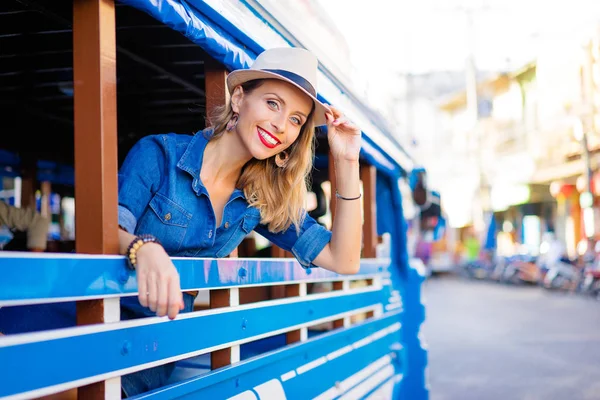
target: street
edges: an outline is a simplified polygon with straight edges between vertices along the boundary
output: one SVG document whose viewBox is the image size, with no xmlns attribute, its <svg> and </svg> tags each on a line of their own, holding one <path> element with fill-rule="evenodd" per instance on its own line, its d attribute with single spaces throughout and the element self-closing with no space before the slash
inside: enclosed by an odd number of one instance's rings
<svg viewBox="0 0 600 400">
<path fill-rule="evenodd" d="M 431 400 L 503 399 L 556 400 L 600 399 L 600 303 L 580 296 L 548 292 L 536 287 L 515 287 L 491 282 L 471 281 L 452 276 L 433 276 L 423 284 L 426 319 L 423 332 L 429 356 L 429 384 Z"/>
</svg>

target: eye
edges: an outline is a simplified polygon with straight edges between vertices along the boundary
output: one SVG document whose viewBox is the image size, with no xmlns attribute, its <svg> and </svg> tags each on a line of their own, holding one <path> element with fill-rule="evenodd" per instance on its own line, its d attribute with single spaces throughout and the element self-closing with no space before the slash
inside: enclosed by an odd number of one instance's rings
<svg viewBox="0 0 600 400">
<path fill-rule="evenodd" d="M 297 117 L 291 117 L 292 122 L 297 125 L 301 125 L 302 123 L 301 119 Z"/>
<path fill-rule="evenodd" d="M 267 100 L 268 105 L 272 108 L 276 110 L 280 109 L 279 108 L 279 103 L 277 101 L 273 100 Z"/>
</svg>

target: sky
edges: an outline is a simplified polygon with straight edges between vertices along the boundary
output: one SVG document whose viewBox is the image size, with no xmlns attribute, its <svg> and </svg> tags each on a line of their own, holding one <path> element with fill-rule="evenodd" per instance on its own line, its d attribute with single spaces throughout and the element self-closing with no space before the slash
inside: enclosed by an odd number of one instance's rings
<svg viewBox="0 0 600 400">
<path fill-rule="evenodd" d="M 548 45 L 557 40 L 582 36 L 591 33 L 595 22 L 600 22 L 600 0 L 561 0 L 557 1 L 537 0 L 372 0 L 365 1 L 338 0 L 319 0 L 320 4 L 330 13 L 338 28 L 346 37 L 352 53 L 354 68 L 365 73 L 376 70 L 423 72 L 438 70 L 462 70 L 470 46 L 473 50 L 477 69 L 496 70 L 516 69 L 535 58 L 536 48 Z M 469 30 L 465 10 L 471 10 L 473 23 Z M 467 38 L 473 42 L 469 47 Z"/>
</svg>

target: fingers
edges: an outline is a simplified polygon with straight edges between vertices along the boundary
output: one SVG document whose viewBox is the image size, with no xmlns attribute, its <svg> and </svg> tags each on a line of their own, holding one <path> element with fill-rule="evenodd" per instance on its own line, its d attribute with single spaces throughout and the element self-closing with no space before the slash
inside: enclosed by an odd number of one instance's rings
<svg viewBox="0 0 600 400">
<path fill-rule="evenodd" d="M 338 109 L 336 107 L 330 106 L 332 112 L 325 114 L 328 124 L 335 127 L 339 127 L 343 129 L 347 129 L 351 131 L 360 131 L 358 127 L 351 121 Z"/>
<path fill-rule="evenodd" d="M 161 317 L 166 315 L 168 307 L 169 299 L 169 292 L 170 288 L 169 279 L 165 279 L 161 277 L 158 281 L 157 287 L 158 291 L 158 296 L 157 307 L 156 311 L 157 315 Z"/>
<path fill-rule="evenodd" d="M 148 294 L 147 299 L 148 297 L 148 306 L 153 312 L 157 312 L 158 294 L 158 286 L 156 273 L 150 273 L 148 277 L 148 285 L 147 290 Z"/>
<path fill-rule="evenodd" d="M 343 124 L 346 124 L 350 122 L 345 116 L 340 116 L 331 123 L 335 126 L 339 126 Z"/>
<path fill-rule="evenodd" d="M 168 311 L 168 315 L 170 319 L 174 319 L 182 308 L 181 307 L 183 304 L 183 299 L 180 287 L 179 279 L 176 274 L 169 282 L 169 288 Z"/>
<path fill-rule="evenodd" d="M 333 106 L 329 105 L 330 111 L 331 109 L 331 114 L 333 117 L 333 119 L 337 119 L 342 116 L 343 116 L 343 112 L 339 109 Z"/>
<path fill-rule="evenodd" d="M 138 285 L 138 297 L 140 304 L 144 307 L 148 307 L 148 287 L 147 276 L 144 272 L 138 271 L 137 275 Z"/>
<path fill-rule="evenodd" d="M 160 317 L 168 315 L 170 319 L 174 319 L 180 311 L 184 309 L 185 305 L 181 291 L 179 275 L 175 267 L 162 247 L 155 247 L 151 243 L 143 247 L 144 252 L 138 251 L 138 264 L 136 269 L 138 284 L 138 297 L 141 305 L 148 308 Z"/>
<path fill-rule="evenodd" d="M 335 119 L 335 118 L 332 113 L 328 112 L 329 113 L 325 113 L 325 117 L 327 122 L 327 124 L 331 124 Z"/>
</svg>

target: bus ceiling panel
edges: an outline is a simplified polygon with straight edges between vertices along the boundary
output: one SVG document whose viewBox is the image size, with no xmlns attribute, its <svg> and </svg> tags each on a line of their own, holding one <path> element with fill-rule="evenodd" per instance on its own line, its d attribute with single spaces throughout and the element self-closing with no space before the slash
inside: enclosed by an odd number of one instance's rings
<svg viewBox="0 0 600 400">
<path fill-rule="evenodd" d="M 21 13 L 25 13 L 28 12 L 21 4 L 16 1 L 2 1 L 4 2 L 0 2 L 0 15 L 6 15 L 8 16 L 13 15 L 17 15 Z"/>
<path fill-rule="evenodd" d="M 27 55 L 50 52 L 67 51 L 72 52 L 72 35 L 70 31 L 68 34 L 40 35 L 26 35 L 0 36 L 0 55 L 20 55 L 27 56 Z"/>
<path fill-rule="evenodd" d="M 43 18 L 54 20 L 58 22 L 62 22 L 62 20 L 71 21 L 72 19 L 72 14 L 73 6 L 72 1 L 58 0 L 5 0 L 0 3 L 14 4 L 21 10 L 25 10 L 39 15 L 45 17 Z"/>
<path fill-rule="evenodd" d="M 17 97 L 22 98 L 29 98 L 33 97 L 38 89 L 45 90 L 55 90 L 56 93 L 72 94 L 72 89 L 73 73 L 71 69 L 50 70 L 46 69 L 31 72 L 23 71 L 0 73 L 0 88 L 19 86 Z"/>
<path fill-rule="evenodd" d="M 0 50 L 0 72 L 19 71 L 31 71 L 52 69 L 59 68 L 67 68 L 71 69 L 73 65 L 73 57 L 72 52 L 62 51 L 35 53 L 25 53 L 9 55 Z"/>
<path fill-rule="evenodd" d="M 59 23 L 48 19 L 34 12 L 23 12 L 23 13 L 11 15 L 0 15 L 0 37 L 25 36 L 28 40 L 32 40 L 40 35 L 57 34 L 64 33 L 65 27 Z M 69 29 L 66 33 L 70 33 Z"/>
</svg>

